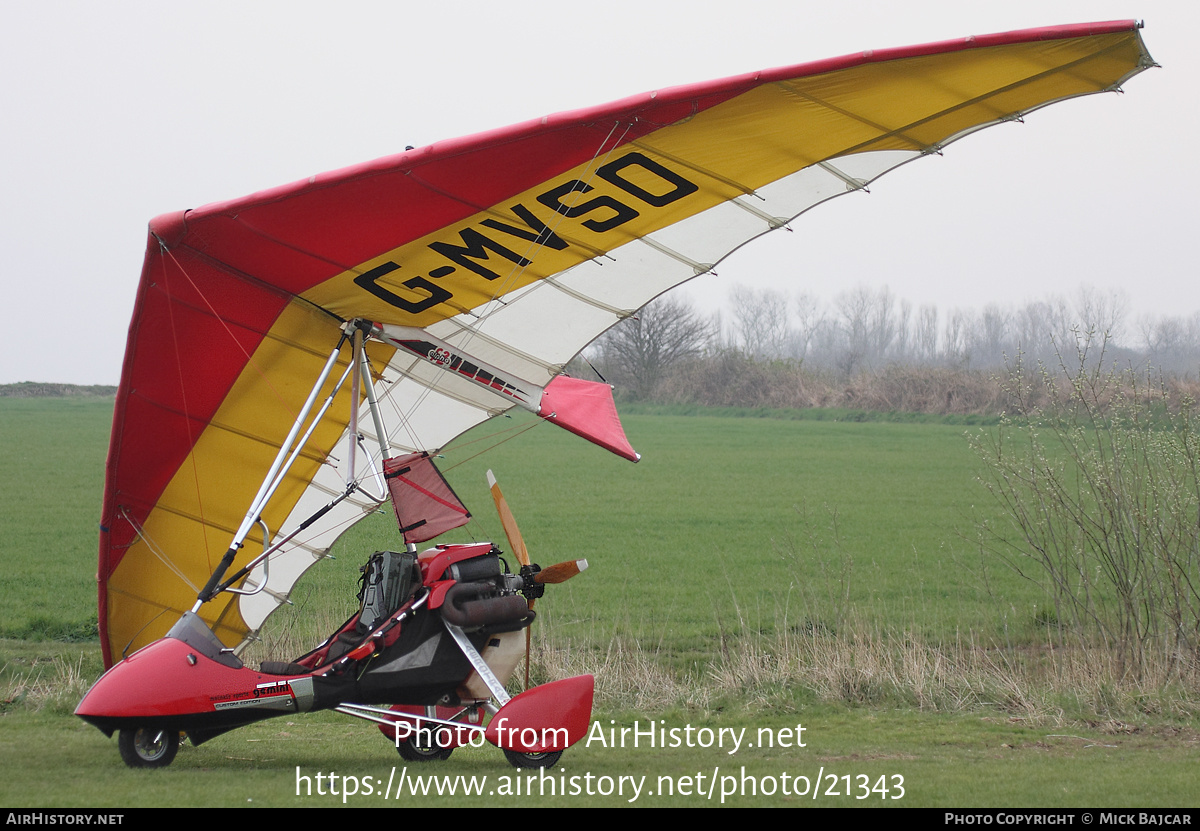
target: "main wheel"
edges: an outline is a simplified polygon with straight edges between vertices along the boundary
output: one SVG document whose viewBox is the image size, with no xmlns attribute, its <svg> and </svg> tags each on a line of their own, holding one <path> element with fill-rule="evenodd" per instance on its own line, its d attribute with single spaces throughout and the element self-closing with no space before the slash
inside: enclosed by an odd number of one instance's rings
<svg viewBox="0 0 1200 831">
<path fill-rule="evenodd" d="M 120 730 L 118 744 L 122 759 L 128 766 L 136 768 L 157 768 L 169 766 L 177 754 L 179 744 L 179 731 L 163 729 L 137 728 Z"/>
<path fill-rule="evenodd" d="M 504 749 L 505 756 L 512 767 L 529 769 L 548 768 L 554 766 L 562 756 L 563 751 L 535 753 L 525 753 Z"/>
<path fill-rule="evenodd" d="M 415 762 L 442 761 L 448 759 L 453 751 L 453 746 L 442 746 L 443 743 L 449 744 L 451 738 L 448 731 L 439 731 L 433 739 L 432 745 L 416 742 L 411 739 L 402 739 L 397 742 L 396 747 L 400 756 L 407 761 Z M 416 737 L 421 737 L 421 733 L 417 732 Z"/>
</svg>

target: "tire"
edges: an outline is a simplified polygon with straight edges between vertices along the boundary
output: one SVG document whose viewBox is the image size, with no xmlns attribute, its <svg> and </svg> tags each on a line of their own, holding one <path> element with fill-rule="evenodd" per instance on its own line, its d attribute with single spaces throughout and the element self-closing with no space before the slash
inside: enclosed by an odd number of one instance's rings
<svg viewBox="0 0 1200 831">
<path fill-rule="evenodd" d="M 525 753 L 504 749 L 505 756 L 510 764 L 515 768 L 534 769 L 553 767 L 561 758 L 563 751 L 536 753 Z"/>
<path fill-rule="evenodd" d="M 408 739 L 397 741 L 396 748 L 398 753 L 405 760 L 411 762 L 422 762 L 443 761 L 449 758 L 454 749 L 453 747 L 442 747 L 436 743 L 432 746 L 422 746 Z M 444 734 L 438 732 L 439 737 Z"/>
<path fill-rule="evenodd" d="M 170 765 L 177 753 L 180 739 L 178 731 L 168 729 L 137 728 L 120 730 L 118 744 L 122 760 L 129 766 L 135 768 L 161 768 Z"/>
</svg>

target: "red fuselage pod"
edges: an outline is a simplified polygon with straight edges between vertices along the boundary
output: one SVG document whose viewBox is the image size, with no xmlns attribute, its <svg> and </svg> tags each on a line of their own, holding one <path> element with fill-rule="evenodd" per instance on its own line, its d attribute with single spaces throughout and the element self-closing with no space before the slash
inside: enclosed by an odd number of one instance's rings
<svg viewBox="0 0 1200 831">
<path fill-rule="evenodd" d="M 312 676 L 276 676 L 249 669 L 229 653 L 220 651 L 220 644 L 201 621 L 189 612 L 166 637 L 149 645 L 110 668 L 87 693 L 75 713 L 109 735 L 120 729 L 159 728 L 187 731 L 194 744 L 244 724 L 275 716 L 311 710 L 314 702 Z M 206 642 L 210 636 L 216 645 Z"/>
</svg>

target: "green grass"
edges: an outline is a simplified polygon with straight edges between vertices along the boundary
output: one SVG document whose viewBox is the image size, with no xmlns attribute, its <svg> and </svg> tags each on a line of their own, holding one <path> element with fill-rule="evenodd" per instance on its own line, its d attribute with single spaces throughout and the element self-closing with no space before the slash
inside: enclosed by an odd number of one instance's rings
<svg viewBox="0 0 1200 831">
<path fill-rule="evenodd" d="M 5 398 L 0 398 L 0 570 L 0 637 L 78 640 L 96 637 L 96 563 L 104 467 L 113 409 L 112 398 Z"/>
<path fill-rule="evenodd" d="M 687 650 L 740 625 L 760 629 L 781 623 L 780 609 L 797 625 L 807 618 L 857 611 L 888 627 L 921 626 L 942 636 L 960 629 L 1003 626 L 1001 606 L 987 597 L 970 548 L 959 539 L 973 527 L 976 501 L 975 463 L 958 426 L 813 422 L 766 419 L 631 416 L 624 420 L 633 444 L 645 453 L 637 466 L 601 454 L 549 427 L 539 428 L 449 472 L 454 483 L 477 511 L 480 536 L 503 539 L 484 490 L 483 468 L 490 465 L 497 474 L 531 548 L 544 563 L 583 555 L 593 569 L 563 588 L 572 593 L 564 605 L 547 601 L 548 615 L 564 607 L 593 613 L 579 627 L 620 626 L 631 635 Z M 1000 589 L 1020 596 L 1025 587 L 1003 575 Z M 449 451 L 446 461 L 453 467 L 457 454 Z M 1021 606 L 1029 600 L 1005 598 Z"/>
<path fill-rule="evenodd" d="M 625 418 L 629 436 L 646 457 L 634 466 L 546 424 L 470 459 L 489 444 L 476 434 L 450 448 L 441 463 L 477 519 L 447 538 L 504 540 L 487 492 L 484 471 L 494 468 L 534 553 L 543 564 L 583 556 L 592 564 L 588 573 L 554 592 L 563 602 L 545 604 L 544 614 L 566 629 L 610 631 L 662 642 L 673 651 L 705 651 L 704 641 L 736 625 L 769 627 L 784 607 L 805 619 L 859 610 L 890 626 L 919 624 L 934 634 L 966 627 L 1024 627 L 1034 619 L 1030 590 L 1003 572 L 981 579 L 977 556 L 959 538 L 974 526 L 982 493 L 974 481 L 976 464 L 957 425 L 800 421 L 776 419 L 634 415 Z M 94 634 L 96 530 L 112 401 L 84 399 L 0 399 L 0 494 L 6 507 L 0 543 L 0 637 L 73 639 Z M 379 514 L 349 531 L 335 550 L 339 562 L 317 565 L 310 582 L 336 591 L 370 552 L 400 544 L 388 514 Z M 831 610 L 829 597 L 846 598 Z"/>
<path fill-rule="evenodd" d="M 985 632 L 992 638 L 1035 638 L 1036 593 L 1006 570 L 981 576 L 978 553 L 967 543 L 982 492 L 974 480 L 976 465 L 960 426 L 633 415 L 624 419 L 630 439 L 645 457 L 636 465 L 608 455 L 551 426 L 540 426 L 473 459 L 487 441 L 450 446 L 440 464 L 476 518 L 468 527 L 446 534 L 446 540 L 491 539 L 508 548 L 486 488 L 485 470 L 494 469 L 536 562 L 544 564 L 586 557 L 590 570 L 569 583 L 550 588 L 537 611 L 555 636 L 604 651 L 614 637 L 632 640 L 676 668 L 703 671 L 722 638 L 736 634 L 817 627 L 833 632 L 854 618 L 939 639 L 967 630 Z M 399 545 L 390 513 L 380 513 L 348 531 L 334 548 L 336 560 L 316 564 L 294 593 L 298 614 L 340 602 L 339 620 L 353 609 L 352 591 L 339 600 L 329 593 L 354 582 L 358 567 L 370 552 Z"/>
</svg>

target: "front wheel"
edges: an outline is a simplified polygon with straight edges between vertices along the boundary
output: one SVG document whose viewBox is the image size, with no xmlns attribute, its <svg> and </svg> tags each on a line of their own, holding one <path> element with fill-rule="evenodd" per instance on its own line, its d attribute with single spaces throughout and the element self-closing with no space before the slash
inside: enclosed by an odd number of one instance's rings
<svg viewBox="0 0 1200 831">
<path fill-rule="evenodd" d="M 397 752 L 405 761 L 416 762 L 443 761 L 449 758 L 454 748 L 450 743 L 450 737 L 448 731 L 439 731 L 435 734 L 418 731 L 415 737 L 429 736 L 432 740 L 432 744 L 428 746 L 421 742 L 415 742 L 410 738 L 399 740 L 396 745 Z"/>
<path fill-rule="evenodd" d="M 563 751 L 535 753 L 525 753 L 504 749 L 505 756 L 512 767 L 529 769 L 548 768 L 554 766 L 562 756 Z"/>
<path fill-rule="evenodd" d="M 177 754 L 180 739 L 178 731 L 165 729 L 137 728 L 120 730 L 118 744 L 122 759 L 129 766 L 135 768 L 159 768 L 169 766 Z"/>
</svg>

